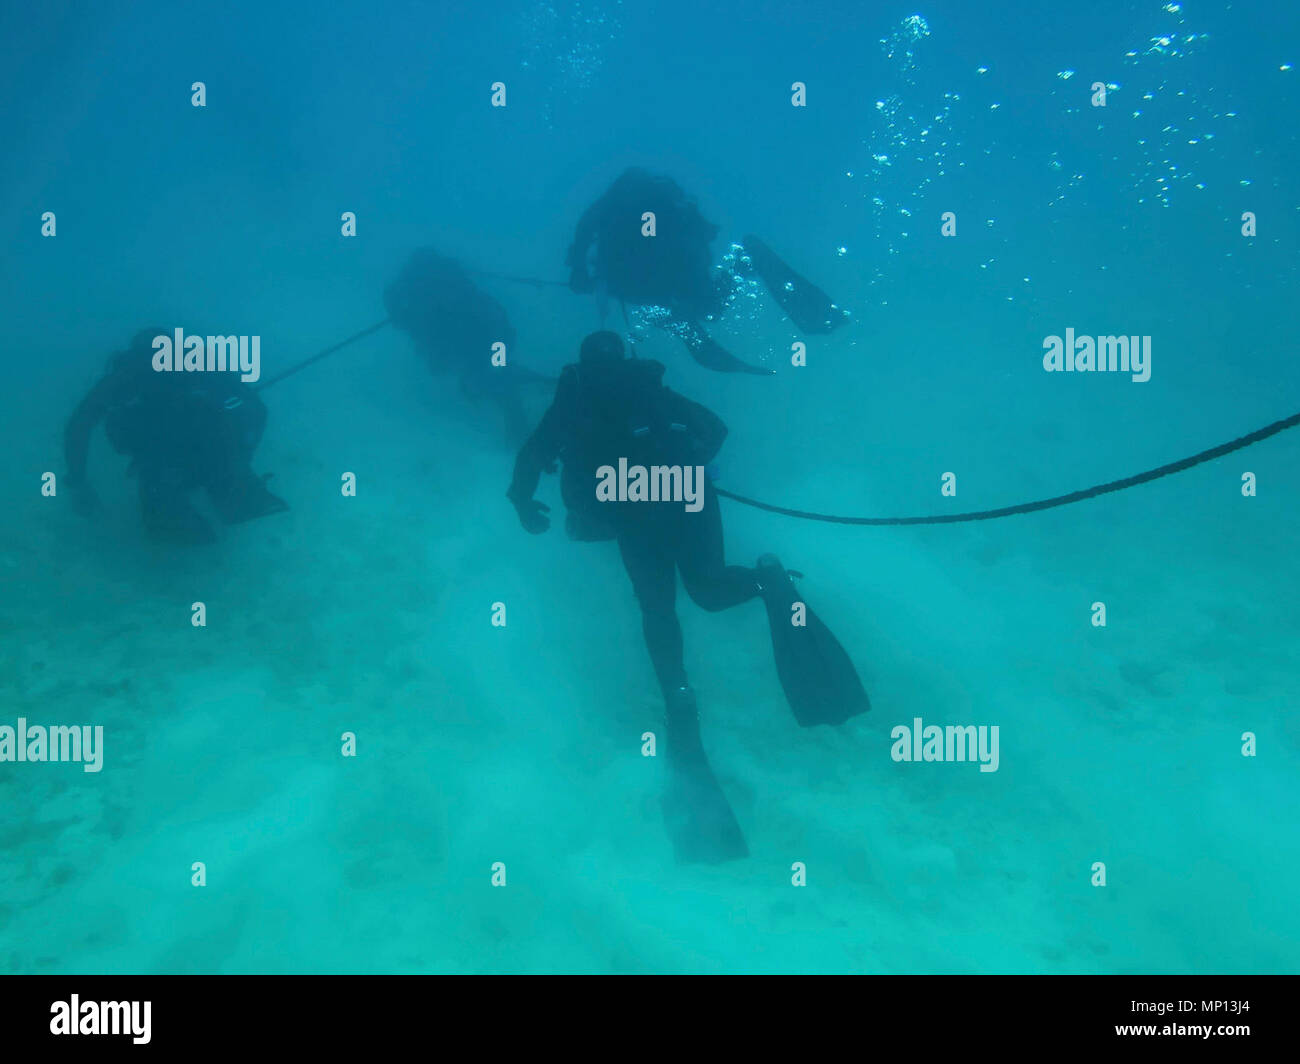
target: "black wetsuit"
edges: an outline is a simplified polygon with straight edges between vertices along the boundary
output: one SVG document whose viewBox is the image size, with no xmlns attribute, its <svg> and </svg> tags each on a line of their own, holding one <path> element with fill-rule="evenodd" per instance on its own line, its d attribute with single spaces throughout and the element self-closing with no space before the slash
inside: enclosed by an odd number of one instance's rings
<svg viewBox="0 0 1300 1064">
<path fill-rule="evenodd" d="M 455 372 L 463 392 L 474 398 L 487 398 L 501 409 L 511 441 L 516 443 L 526 435 L 525 414 L 519 391 L 521 375 L 514 365 L 516 333 L 500 303 L 477 287 L 457 261 L 423 248 L 412 255 L 396 280 L 386 288 L 384 300 L 392 322 L 408 334 L 434 371 Z M 506 344 L 506 365 L 492 365 L 492 345 L 498 342 Z"/>
<path fill-rule="evenodd" d="M 794 271 L 756 236 L 745 236 L 743 247 L 720 267 L 713 266 L 709 245 L 719 232 L 675 181 L 636 168 L 625 171 L 581 217 L 565 261 L 570 270 L 569 288 L 578 293 L 602 290 L 625 304 L 663 308 L 668 313 L 656 315 L 655 324 L 679 338 L 697 363 L 716 371 L 770 375 L 773 369 L 745 362 L 724 349 L 707 332 L 704 325 L 725 314 L 730 293 L 752 276 L 760 277 L 776 302 L 803 333 L 829 333 L 850 319 L 821 289 Z M 643 233 L 644 217 L 647 211 L 655 216 L 654 236 Z"/>
<path fill-rule="evenodd" d="M 267 492 L 264 478 L 253 473 L 250 462 L 265 427 L 267 410 L 255 391 L 232 372 L 154 372 L 147 337 L 140 338 L 130 351 L 116 356 L 105 374 L 73 411 L 65 430 L 66 484 L 75 491 L 84 487 L 90 436 L 101 419 L 114 450 L 131 458 L 131 471 L 137 478 L 145 528 L 156 537 L 190 542 L 213 539 L 211 528 L 186 498 L 194 490 L 204 488 L 220 517 L 231 524 L 287 509 L 286 503 Z"/>
<path fill-rule="evenodd" d="M 631 304 L 664 306 L 683 322 L 697 322 L 723 311 L 722 291 L 712 265 L 709 247 L 719 228 L 706 220 L 675 181 L 637 169 L 629 169 L 582 215 L 565 262 L 570 268 L 570 289 L 579 292 L 593 292 L 599 279 L 614 297 Z M 652 238 L 642 234 L 644 212 L 655 214 L 656 232 Z"/>
<path fill-rule="evenodd" d="M 727 431 L 720 419 L 705 408 L 662 385 L 663 364 L 648 360 L 621 360 L 609 363 L 569 365 L 562 374 L 553 403 L 518 455 L 508 496 L 521 508 L 530 504 L 542 472 L 563 461 L 562 493 L 567 507 L 569 534 L 578 539 L 615 538 L 640 605 L 647 648 L 665 696 L 686 685 L 681 628 L 675 611 L 676 571 L 694 602 L 708 611 L 720 611 L 759 596 L 755 569 L 726 565 L 718 500 L 706 478 L 702 482 L 702 510 L 687 512 L 682 502 L 599 502 L 596 497 L 596 470 L 604 464 L 617 468 L 620 457 L 630 464 L 706 466 L 719 451 Z"/>
</svg>

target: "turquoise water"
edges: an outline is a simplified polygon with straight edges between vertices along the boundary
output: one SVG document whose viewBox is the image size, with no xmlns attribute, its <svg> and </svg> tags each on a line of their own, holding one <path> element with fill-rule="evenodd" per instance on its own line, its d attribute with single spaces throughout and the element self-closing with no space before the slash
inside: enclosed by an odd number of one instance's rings
<svg viewBox="0 0 1300 1064">
<path fill-rule="evenodd" d="M 144 539 L 127 463 L 96 434 L 89 469 L 105 511 L 90 523 L 40 488 L 43 472 L 63 473 L 62 426 L 113 352 L 154 321 L 260 337 L 267 377 L 384 317 L 382 291 L 414 248 L 429 244 L 485 272 L 563 281 L 563 256 L 581 211 L 630 164 L 672 175 L 721 229 L 714 251 L 754 231 L 853 312 L 852 327 L 804 339 L 765 297 L 713 331 L 734 352 L 779 370 L 771 379 L 710 374 L 660 332 L 639 347 L 668 366 L 668 384 L 717 411 L 732 429 L 718 465 L 726 488 L 799 509 L 861 515 L 928 514 L 1002 506 L 1098 484 L 1186 456 L 1300 410 L 1295 344 L 1298 11 L 1291 3 L 719 3 L 622 3 L 43 5 L 0 14 L 3 323 L 0 721 L 103 726 L 104 767 L 0 762 L 0 972 L 1293 972 L 1300 968 L 1300 727 L 1296 720 L 1299 436 L 1291 432 L 1177 476 L 1058 510 L 970 525 L 871 529 L 798 521 L 724 503 L 728 556 L 746 565 L 769 549 L 806 574 L 802 589 L 851 651 L 874 709 L 840 728 L 798 729 L 778 687 L 761 605 L 708 615 L 678 596 L 707 750 L 750 843 L 750 859 L 708 868 L 675 865 L 658 810 L 659 764 L 640 749 L 662 706 L 616 547 L 523 534 L 504 496 L 514 458 L 491 414 L 427 369 L 403 334 L 382 330 L 266 392 L 270 421 L 255 461 L 292 508 L 187 550 Z M 593 299 L 486 277 L 519 332 L 518 361 L 555 374 L 601 320 Z M 1152 378 L 1043 372 L 1043 338 L 1065 332 L 1152 336 Z M 892 729 L 914 721 L 1000 728 L 1000 767 L 892 761 Z M 794 340 L 808 341 L 808 366 L 788 365 Z M 341 212 L 356 212 L 357 236 L 340 236 Z M 561 512 L 556 477 L 538 496 Z"/>
</svg>

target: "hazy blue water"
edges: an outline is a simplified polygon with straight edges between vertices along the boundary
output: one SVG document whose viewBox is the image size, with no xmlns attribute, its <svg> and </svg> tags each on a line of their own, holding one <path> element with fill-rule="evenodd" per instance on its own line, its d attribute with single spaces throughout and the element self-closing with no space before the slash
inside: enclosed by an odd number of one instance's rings
<svg viewBox="0 0 1300 1064">
<path fill-rule="evenodd" d="M 1297 103 L 1300 15 L 1293 3 L 887 4 L 883 3 L 195 5 L 10 5 L 0 17 L 0 193 L 3 347 L 0 720 L 105 726 L 105 768 L 0 763 L 0 971 L 1294 971 L 1300 966 L 1296 551 L 1299 439 L 1285 436 L 1172 479 L 1074 507 L 982 525 L 881 530 L 803 523 L 728 506 L 728 553 L 745 564 L 766 549 L 807 573 L 805 592 L 854 653 L 875 709 L 837 732 L 797 730 L 779 692 L 759 606 L 712 616 L 679 602 L 710 755 L 750 840 L 751 859 L 713 870 L 674 867 L 655 806 L 659 767 L 638 751 L 660 708 L 632 596 L 613 547 L 523 535 L 503 497 L 513 459 L 486 415 L 422 365 L 403 336 L 385 331 L 267 393 L 271 422 L 255 463 L 293 505 L 290 514 L 230 530 L 212 549 L 171 551 L 143 542 L 126 464 L 97 436 L 90 465 L 107 513 L 90 524 L 39 491 L 43 471 L 62 472 L 61 427 L 112 351 L 153 321 L 261 336 L 266 375 L 383 317 L 382 291 L 412 248 L 429 243 L 484 270 L 559 280 L 576 217 L 628 164 L 675 176 L 730 241 L 753 230 L 854 312 L 855 326 L 811 342 L 808 368 L 787 367 L 793 328 L 766 300 L 716 334 L 737 353 L 782 367 L 774 380 L 710 375 L 661 336 L 646 344 L 675 387 L 717 409 L 733 430 L 719 462 L 727 487 L 802 508 L 877 515 L 1000 506 L 1122 476 L 1212 445 L 1300 409 L 1295 343 Z M 488 279 L 519 331 L 518 359 L 554 372 L 598 320 L 591 300 Z M 1153 336 L 1153 379 L 1044 374 L 1041 342 L 1065 330 Z M 1001 769 L 890 761 L 890 729 L 913 720 L 1001 727 Z M 1103 111 L 1088 104 L 1092 82 L 1116 84 Z M 341 732 L 358 734 L 359 757 L 339 757 Z M 944 471 L 958 473 L 958 499 L 939 498 Z M 207 629 L 187 623 L 194 600 L 208 603 Z M 791 82 L 807 82 L 808 108 L 790 107 Z M 358 474 L 358 497 L 339 497 L 341 472 Z M 338 235 L 343 210 L 357 212 L 358 237 Z M 487 624 L 496 600 L 510 609 L 506 630 Z M 958 237 L 940 237 L 941 212 L 957 213 Z M 40 237 L 41 212 L 56 212 L 58 237 Z M 207 107 L 190 107 L 191 82 L 206 82 Z M 794 861 L 807 862 L 809 886 L 789 885 Z M 1257 213 L 1259 236 L 1241 236 L 1242 211 Z M 494 861 L 507 863 L 508 887 L 489 886 Z M 508 107 L 488 106 L 496 80 L 507 83 Z M 1242 472 L 1257 474 L 1259 496 L 1241 497 Z M 208 886 L 189 885 L 193 861 L 206 862 Z M 1092 862 L 1106 862 L 1108 886 L 1090 886 Z"/>
</svg>

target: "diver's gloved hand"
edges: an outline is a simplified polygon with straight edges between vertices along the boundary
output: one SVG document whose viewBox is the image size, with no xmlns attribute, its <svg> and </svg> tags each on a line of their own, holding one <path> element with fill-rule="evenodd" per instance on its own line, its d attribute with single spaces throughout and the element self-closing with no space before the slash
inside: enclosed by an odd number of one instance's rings
<svg viewBox="0 0 1300 1064">
<path fill-rule="evenodd" d="M 546 515 L 549 511 L 549 507 L 533 498 L 523 500 L 513 500 L 521 525 L 528 532 L 532 534 L 539 534 L 548 530 L 550 526 L 550 520 Z"/>
</svg>

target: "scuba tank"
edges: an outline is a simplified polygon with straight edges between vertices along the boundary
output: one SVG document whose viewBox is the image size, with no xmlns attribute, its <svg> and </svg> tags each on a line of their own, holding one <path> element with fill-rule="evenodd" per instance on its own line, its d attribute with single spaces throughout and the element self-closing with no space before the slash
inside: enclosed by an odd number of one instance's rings
<svg viewBox="0 0 1300 1064">
<path fill-rule="evenodd" d="M 630 466 L 687 466 L 708 464 L 726 436 L 726 426 L 707 408 L 676 395 L 662 384 L 663 365 L 655 361 L 624 360 L 600 367 L 572 366 L 565 371 L 576 375 L 578 418 L 570 442 L 562 453 L 561 494 L 567 510 L 566 529 L 571 538 L 584 541 L 615 539 L 620 514 L 632 503 L 598 502 L 595 491 L 597 469 L 607 465 L 617 468 L 621 458 Z"/>
</svg>

